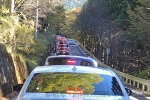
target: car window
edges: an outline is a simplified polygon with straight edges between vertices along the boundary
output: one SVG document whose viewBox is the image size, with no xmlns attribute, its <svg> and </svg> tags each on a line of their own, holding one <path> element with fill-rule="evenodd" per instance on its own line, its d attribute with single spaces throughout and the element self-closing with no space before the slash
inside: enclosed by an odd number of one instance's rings
<svg viewBox="0 0 150 100">
<path fill-rule="evenodd" d="M 74 40 L 70 40 L 68 41 L 74 42 Z"/>
<path fill-rule="evenodd" d="M 115 95 L 123 96 L 123 94 L 118 82 L 117 82 L 116 78 L 109 75 L 105 75 L 101 74 L 102 75 L 90 73 L 80 73 L 62 72 L 50 72 L 48 73 L 40 73 L 34 75 L 27 88 L 26 92 L 43 93 L 54 93 L 71 94 L 81 94 L 104 95 Z"/>
<path fill-rule="evenodd" d="M 97 68 L 97 66 L 94 61 L 90 60 L 82 59 L 77 58 L 79 59 L 75 58 L 48 58 L 46 62 L 48 66 L 49 65 L 76 65 L 89 66 L 96 66 Z"/>
<path fill-rule="evenodd" d="M 95 63 L 91 62 L 85 60 L 81 60 L 80 63 L 80 65 L 85 66 L 94 66 L 94 64 Z"/>
</svg>

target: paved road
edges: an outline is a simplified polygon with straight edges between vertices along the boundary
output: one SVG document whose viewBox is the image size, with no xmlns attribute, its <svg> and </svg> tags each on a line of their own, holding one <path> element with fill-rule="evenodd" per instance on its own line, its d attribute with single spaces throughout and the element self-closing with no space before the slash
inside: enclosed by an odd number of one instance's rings
<svg viewBox="0 0 150 100">
<path fill-rule="evenodd" d="M 82 56 L 86 56 L 83 51 L 79 48 L 77 44 L 75 45 L 69 45 L 70 47 L 71 55 Z"/>
<path fill-rule="evenodd" d="M 129 100 L 150 100 L 150 94 L 147 94 L 140 91 L 142 90 L 139 90 L 129 85 L 125 84 L 123 85 L 131 89 L 132 90 L 132 94 L 129 98 L 131 99 Z M 85 56 L 86 56 L 83 51 L 82 51 L 80 47 L 77 46 L 79 45 L 70 45 L 71 56 L 72 55 Z"/>
</svg>

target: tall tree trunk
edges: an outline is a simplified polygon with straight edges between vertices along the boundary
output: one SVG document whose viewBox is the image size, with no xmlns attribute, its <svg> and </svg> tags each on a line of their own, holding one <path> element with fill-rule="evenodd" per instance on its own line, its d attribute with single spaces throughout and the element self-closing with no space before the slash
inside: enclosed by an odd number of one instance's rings
<svg viewBox="0 0 150 100">
<path fill-rule="evenodd" d="M 11 51 L 14 51 L 15 46 L 14 43 L 15 42 L 14 39 L 14 30 L 13 23 L 11 24 L 12 26 L 11 25 L 10 36 L 10 41 L 11 47 Z M 11 5 L 10 9 L 11 17 L 10 15 L 11 19 L 13 19 L 14 10 L 15 4 L 14 6 L 15 0 L 11 0 Z"/>
<path fill-rule="evenodd" d="M 11 16 L 14 12 L 14 10 L 15 4 L 14 6 L 15 0 L 11 0 Z"/>
</svg>

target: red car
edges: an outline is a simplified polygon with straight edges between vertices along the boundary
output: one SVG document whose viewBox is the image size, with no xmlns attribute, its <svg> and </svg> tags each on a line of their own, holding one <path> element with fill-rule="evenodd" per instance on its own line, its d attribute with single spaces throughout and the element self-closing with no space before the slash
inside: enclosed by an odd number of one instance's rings
<svg viewBox="0 0 150 100">
<path fill-rule="evenodd" d="M 58 40 L 63 36 L 60 35 L 56 35 L 56 40 Z"/>
<path fill-rule="evenodd" d="M 59 40 L 61 42 L 67 42 L 67 38 L 65 37 L 60 37 Z"/>
<path fill-rule="evenodd" d="M 57 44 L 56 45 L 56 55 L 70 55 L 70 49 L 68 45 L 68 44 L 61 42 Z"/>
</svg>

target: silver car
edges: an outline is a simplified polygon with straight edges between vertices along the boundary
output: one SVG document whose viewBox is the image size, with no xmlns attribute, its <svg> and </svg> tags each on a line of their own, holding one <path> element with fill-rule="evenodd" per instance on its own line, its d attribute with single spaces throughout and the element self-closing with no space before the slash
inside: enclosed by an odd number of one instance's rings
<svg viewBox="0 0 150 100">
<path fill-rule="evenodd" d="M 117 75 L 111 70 L 106 68 L 102 68 L 85 66 L 65 65 L 52 65 L 50 66 L 41 66 L 37 67 L 32 71 L 27 79 L 23 85 L 19 85 L 21 84 L 15 86 L 14 91 L 20 92 L 19 93 L 17 100 L 129 100 L 128 96 L 131 90 L 126 88 L 126 90 Z"/>
</svg>

